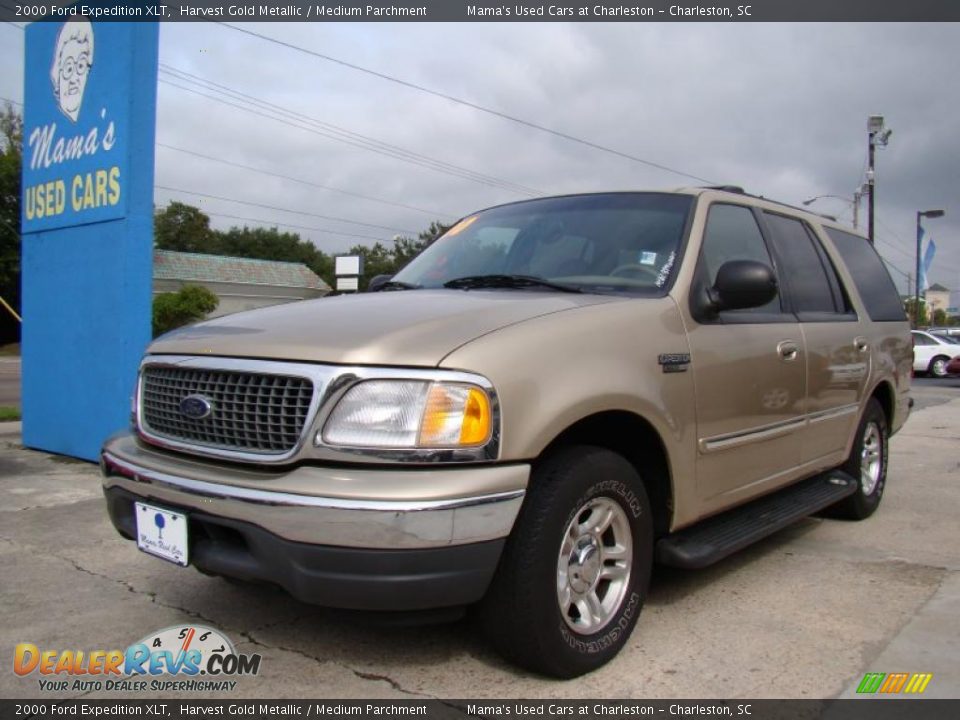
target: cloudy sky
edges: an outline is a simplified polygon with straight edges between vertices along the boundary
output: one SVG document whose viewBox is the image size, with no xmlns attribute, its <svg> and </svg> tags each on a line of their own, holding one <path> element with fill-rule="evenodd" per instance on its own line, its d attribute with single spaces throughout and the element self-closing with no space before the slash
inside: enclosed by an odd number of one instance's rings
<svg viewBox="0 0 960 720">
<path fill-rule="evenodd" d="M 217 23 L 176 23 L 161 27 L 155 199 L 161 207 L 173 198 L 203 207 L 217 227 L 269 224 L 302 233 L 327 253 L 421 231 L 433 220 L 449 221 L 478 208 L 533 195 L 600 190 L 657 189 L 710 182 L 741 185 L 751 192 L 794 204 L 826 193 L 850 198 L 865 177 L 868 115 L 882 113 L 893 132 L 890 144 L 877 152 L 878 246 L 903 292 L 914 263 L 916 210 L 944 209 L 947 217 L 926 222 L 938 248 L 930 280 L 960 290 L 960 102 L 953 73 L 960 57 L 960 24 L 672 24 L 668 23 L 420 24 L 242 24 L 237 27 L 430 89 L 678 171 L 672 172 L 585 146 Z M 0 26 L 0 97 L 22 102 L 23 32 L 8 23 Z M 827 197 L 811 207 L 851 220 L 851 202 Z"/>
</svg>

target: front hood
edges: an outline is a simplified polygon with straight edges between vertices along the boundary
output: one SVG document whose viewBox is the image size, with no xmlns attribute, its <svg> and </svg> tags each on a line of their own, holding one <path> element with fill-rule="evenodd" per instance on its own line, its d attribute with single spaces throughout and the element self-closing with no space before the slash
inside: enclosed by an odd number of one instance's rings
<svg viewBox="0 0 960 720">
<path fill-rule="evenodd" d="M 284 304 L 226 316 L 177 330 L 158 338 L 149 348 L 149 353 L 242 357 L 308 361 L 341 364 L 435 366 L 450 352 L 470 341 L 498 329 L 536 317 L 582 307 L 621 300 L 612 296 L 517 290 L 407 290 L 343 296 Z"/>
</svg>

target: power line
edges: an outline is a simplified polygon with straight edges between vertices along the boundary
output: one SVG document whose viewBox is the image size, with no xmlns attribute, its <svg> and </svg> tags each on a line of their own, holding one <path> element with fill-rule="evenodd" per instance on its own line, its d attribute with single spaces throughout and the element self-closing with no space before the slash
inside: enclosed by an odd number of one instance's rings
<svg viewBox="0 0 960 720">
<path fill-rule="evenodd" d="M 370 235 L 354 234 L 326 228 L 322 228 L 285 223 L 257 218 L 252 218 L 220 213 L 209 212 L 208 215 L 215 217 L 219 217 L 249 222 L 254 222 L 269 226 L 294 228 L 295 229 L 311 231 L 334 235 L 379 241 L 385 240 L 384 238 Z"/>
<path fill-rule="evenodd" d="M 879 225 L 898 241 L 903 244 L 903 239 L 898 235 L 877 215 L 876 219 Z M 895 246 L 888 242 L 887 245 L 892 247 L 912 261 L 915 261 L 915 255 Z M 960 272 L 956 267 L 941 264 L 940 267 L 945 270 L 953 272 Z"/>
<path fill-rule="evenodd" d="M 540 195 L 540 191 L 526 188 L 496 177 L 483 175 L 467 169 L 454 166 L 444 167 L 437 161 L 416 157 L 402 150 L 375 146 L 370 142 L 360 141 L 338 136 L 319 128 L 301 125 L 302 120 L 290 120 L 263 112 L 259 112 L 256 108 L 233 102 L 224 98 L 206 94 L 194 88 L 185 87 L 160 77 L 160 82 L 185 91 L 271 120 L 340 142 L 374 152 L 389 157 L 450 175 L 511 192 L 529 196 Z"/>
<path fill-rule="evenodd" d="M 881 260 L 891 269 L 896 271 L 909 280 L 913 277 L 911 274 L 902 270 L 884 257 L 880 255 Z"/>
<path fill-rule="evenodd" d="M 189 83 L 193 88 L 184 87 L 164 78 L 160 80 L 166 84 L 239 109 L 318 134 L 329 139 L 448 174 L 453 175 L 528 196 L 543 195 L 542 191 L 450 163 L 385 142 L 303 114 L 165 64 L 161 64 L 160 71 L 179 81 Z M 212 96 L 199 91 L 196 87 L 226 96 L 240 105 L 228 101 L 221 97 Z M 256 110 L 279 115 L 265 114 Z M 311 127 L 302 127 L 304 122 Z M 247 105 L 253 105 L 256 109 L 252 109 Z"/>
<path fill-rule="evenodd" d="M 0 97 L 0 100 L 4 101 L 17 106 L 22 107 L 23 107 L 23 103 L 15 101 L 15 100 L 8 98 L 4 97 Z"/>
<path fill-rule="evenodd" d="M 166 186 L 157 184 L 153 187 L 161 190 L 197 196 L 217 200 L 284 212 L 302 215 L 352 224 L 373 228 L 406 233 L 413 235 L 418 234 L 411 230 L 347 219 L 339 217 L 320 214 L 243 200 Z"/>
<path fill-rule="evenodd" d="M 218 21 L 223 27 L 328 61 L 366 74 L 438 97 L 463 106 L 549 134 L 585 146 L 658 169 L 695 180 L 710 185 L 717 184 L 714 181 L 624 152 L 502 112 L 402 79 L 357 65 L 353 63 L 239 27 Z"/>
<path fill-rule="evenodd" d="M 414 206 L 358 193 L 260 168 L 255 167 L 208 155 L 195 151 L 158 142 L 158 147 L 189 155 L 209 161 L 214 162 L 260 174 L 286 180 L 307 186 L 321 189 L 369 201 L 406 209 L 433 216 L 435 218 L 449 218 L 454 217 L 448 213 Z"/>
<path fill-rule="evenodd" d="M 262 112 L 254 108 L 235 103 L 225 99 L 204 93 L 199 90 L 182 86 L 160 77 L 162 83 L 241 110 L 253 114 L 350 145 L 375 152 L 416 165 L 477 182 L 493 187 L 527 195 L 536 195 L 536 191 L 519 190 L 509 186 L 506 181 L 501 181 L 495 178 L 486 179 L 472 175 L 469 171 L 463 172 L 453 171 L 435 167 L 430 164 L 411 157 L 405 157 L 398 152 L 375 148 L 363 143 L 336 136 L 313 127 L 306 127 L 296 122 Z"/>
</svg>

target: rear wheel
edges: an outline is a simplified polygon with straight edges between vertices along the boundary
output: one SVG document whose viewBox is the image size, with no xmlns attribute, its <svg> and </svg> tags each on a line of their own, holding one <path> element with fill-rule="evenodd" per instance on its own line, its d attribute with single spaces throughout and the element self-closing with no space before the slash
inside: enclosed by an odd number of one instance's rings
<svg viewBox="0 0 960 720">
<path fill-rule="evenodd" d="M 937 378 L 944 378 L 948 376 L 947 367 L 950 359 L 944 356 L 937 356 L 931 360 L 928 370 L 929 374 Z"/>
<path fill-rule="evenodd" d="M 652 519 L 648 497 L 636 470 L 622 457 L 601 447 L 577 446 L 560 450 L 541 462 L 535 471 L 519 518 L 505 549 L 496 576 L 480 611 L 487 635 L 504 657 L 526 668 L 554 677 L 571 678 L 598 668 L 614 657 L 626 642 L 636 622 L 648 588 L 652 559 Z"/>
<path fill-rule="evenodd" d="M 886 416 L 881 405 L 875 398 L 871 398 L 868 402 L 858 428 L 855 442 L 847 461 L 840 469 L 858 480 L 857 491 L 829 509 L 827 514 L 834 517 L 858 520 L 867 518 L 874 513 L 881 501 L 885 485 L 887 472 L 889 429 Z"/>
</svg>

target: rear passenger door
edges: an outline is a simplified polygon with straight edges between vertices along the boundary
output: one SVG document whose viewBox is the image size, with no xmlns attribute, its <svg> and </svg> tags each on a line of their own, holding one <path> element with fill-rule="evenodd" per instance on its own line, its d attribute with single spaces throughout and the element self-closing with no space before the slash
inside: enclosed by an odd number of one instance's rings
<svg viewBox="0 0 960 720">
<path fill-rule="evenodd" d="M 781 286 L 787 303 L 798 321 L 806 352 L 803 360 L 806 390 L 805 416 L 807 421 L 801 439 L 801 463 L 827 463 L 845 452 L 847 441 L 858 419 L 859 402 L 869 375 L 870 339 L 861 326 L 831 260 L 813 229 L 803 220 L 765 210 L 763 219 L 776 254 L 785 270 Z"/>
</svg>

